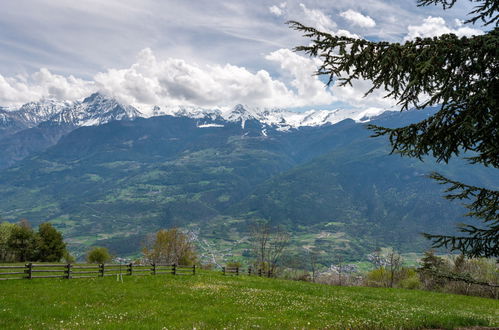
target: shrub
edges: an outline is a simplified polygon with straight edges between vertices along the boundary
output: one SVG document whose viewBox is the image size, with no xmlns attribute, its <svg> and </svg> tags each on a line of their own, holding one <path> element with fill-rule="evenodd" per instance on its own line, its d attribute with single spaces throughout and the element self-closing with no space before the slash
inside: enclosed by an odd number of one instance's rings
<svg viewBox="0 0 499 330">
<path fill-rule="evenodd" d="M 107 248 L 101 247 L 93 247 L 87 254 L 86 258 L 87 262 L 92 263 L 96 263 L 100 264 L 105 263 L 111 261 L 112 257 Z"/>
<path fill-rule="evenodd" d="M 384 267 L 380 267 L 382 268 L 372 270 L 372 271 L 368 272 L 366 277 L 365 279 L 365 283 L 367 286 L 378 287 L 384 287 L 388 286 L 389 277 L 388 273 Z"/>
<path fill-rule="evenodd" d="M 72 255 L 66 250 L 64 253 L 63 258 L 65 262 L 66 263 L 71 264 L 69 263 L 74 263 L 76 261 L 74 256 Z"/>
<path fill-rule="evenodd" d="M 168 230 L 161 229 L 155 234 L 148 237 L 143 251 L 144 257 L 151 262 L 172 264 L 173 263 L 183 265 L 191 265 L 195 263 L 197 259 L 197 257 L 194 246 L 189 237 L 176 227 Z"/>
<path fill-rule="evenodd" d="M 226 267 L 236 267 L 241 268 L 242 264 L 240 262 L 234 261 L 229 261 L 231 262 L 227 262 Z"/>
<path fill-rule="evenodd" d="M 415 277 L 411 277 L 403 279 L 399 282 L 398 287 L 406 289 L 412 289 L 412 290 L 416 289 L 420 289 L 422 285 L 418 277 L 416 275 Z"/>
</svg>

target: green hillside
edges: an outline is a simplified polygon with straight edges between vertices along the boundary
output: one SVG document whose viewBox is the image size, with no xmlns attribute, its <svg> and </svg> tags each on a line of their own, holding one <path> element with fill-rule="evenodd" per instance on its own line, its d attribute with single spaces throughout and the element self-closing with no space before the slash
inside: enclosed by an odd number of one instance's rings
<svg viewBox="0 0 499 330">
<path fill-rule="evenodd" d="M 303 329 L 340 329 L 353 328 L 357 329 L 390 328 L 394 329 L 451 328 L 469 326 L 499 326 L 499 304 L 498 300 L 411 290 L 352 287 L 335 287 L 310 283 L 242 276 L 238 277 L 225 277 L 215 272 L 204 272 L 195 276 L 180 276 L 166 275 L 125 277 L 122 283 L 113 278 L 62 280 L 44 279 L 38 280 L 0 281 L 0 329 L 48 328 L 53 329 L 142 329 L 147 328 L 162 329 L 247 329 L 251 328 L 280 329 L 298 328 Z"/>
<path fill-rule="evenodd" d="M 377 247 L 392 246 L 404 252 L 421 251 L 429 245 L 419 236 L 420 232 L 450 232 L 464 210 L 460 205 L 441 199 L 442 188 L 427 179 L 424 174 L 436 169 L 455 178 L 478 184 L 499 185 L 499 179 L 486 170 L 457 163 L 435 166 L 431 160 L 425 163 L 388 154 L 387 140 L 370 138 L 368 130 L 351 120 L 328 126 L 307 128 L 286 132 L 268 129 L 266 136 L 261 134 L 262 124 L 249 120 L 242 130 L 240 123 L 225 123 L 225 127 L 199 128 L 195 119 L 166 116 L 132 121 L 117 121 L 104 125 L 77 129 L 61 139 L 55 146 L 0 172 L 0 217 L 10 221 L 27 218 L 35 225 L 48 220 L 64 233 L 72 250 L 80 255 L 92 244 L 108 246 L 114 254 L 129 255 L 137 252 L 145 235 L 158 229 L 179 226 L 190 230 L 196 238 L 202 255 L 215 254 L 223 259 L 241 255 L 248 247 L 248 225 L 257 219 L 265 219 L 285 227 L 293 234 L 292 249 L 298 250 L 305 245 L 323 251 L 325 260 L 330 260 L 339 249 L 345 259 L 359 260 Z M 383 125 L 399 125 L 411 119 L 412 113 L 379 118 Z"/>
</svg>

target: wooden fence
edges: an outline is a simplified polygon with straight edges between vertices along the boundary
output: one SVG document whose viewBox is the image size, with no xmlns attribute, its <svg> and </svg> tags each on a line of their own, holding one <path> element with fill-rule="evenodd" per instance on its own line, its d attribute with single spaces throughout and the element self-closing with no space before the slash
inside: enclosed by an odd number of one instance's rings
<svg viewBox="0 0 499 330">
<path fill-rule="evenodd" d="M 179 275 L 196 275 L 196 265 L 188 266 L 172 264 L 155 264 L 147 265 L 121 264 L 101 264 L 89 265 L 67 264 L 39 264 L 29 263 L 24 265 L 0 266 L 0 280 L 23 279 L 48 278 L 63 278 L 68 279 L 101 277 L 123 275 L 132 276 L 166 274 Z"/>
<path fill-rule="evenodd" d="M 251 276 L 252 275 L 264 277 L 273 277 L 273 272 L 269 270 L 265 271 L 261 269 L 253 269 L 252 267 L 248 267 L 247 275 Z M 239 267 L 231 267 L 225 266 L 227 267 L 222 267 L 223 276 L 224 275 L 233 275 L 237 276 L 243 273 L 243 269 Z"/>
<path fill-rule="evenodd" d="M 238 276 L 239 274 L 239 267 L 234 267 L 224 266 L 226 267 L 222 267 L 223 276 L 224 275 L 234 275 Z"/>
</svg>

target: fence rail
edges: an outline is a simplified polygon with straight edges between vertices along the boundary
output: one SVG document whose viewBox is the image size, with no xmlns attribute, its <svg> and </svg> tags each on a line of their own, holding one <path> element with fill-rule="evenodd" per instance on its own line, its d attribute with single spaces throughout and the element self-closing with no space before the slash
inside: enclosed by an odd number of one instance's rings
<svg viewBox="0 0 499 330">
<path fill-rule="evenodd" d="M 252 275 L 263 277 L 273 277 L 274 273 L 270 270 L 266 271 L 261 269 L 256 269 L 256 270 L 251 267 L 248 267 L 247 274 L 247 275 L 251 276 Z M 234 267 L 224 266 L 226 267 L 222 267 L 222 271 L 223 275 L 233 275 L 238 276 L 243 273 L 243 269 L 239 267 Z"/>
<path fill-rule="evenodd" d="M 16 266 L 4 266 L 0 265 L 0 280 L 23 279 L 50 278 L 64 278 L 68 279 L 79 278 L 89 278 L 113 276 L 138 276 L 164 274 L 181 275 L 196 275 L 196 265 L 190 266 L 171 264 L 154 264 L 147 265 L 121 264 L 107 264 L 85 265 L 63 264 L 42 264 L 28 263 L 28 264 Z"/>
</svg>

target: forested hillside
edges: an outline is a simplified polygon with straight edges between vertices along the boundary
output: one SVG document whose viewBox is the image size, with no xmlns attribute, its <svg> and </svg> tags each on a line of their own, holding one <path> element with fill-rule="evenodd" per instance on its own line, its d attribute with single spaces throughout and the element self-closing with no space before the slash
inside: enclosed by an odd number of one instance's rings
<svg viewBox="0 0 499 330">
<path fill-rule="evenodd" d="M 382 138 L 370 138 L 365 126 L 348 119 L 336 124 L 285 131 L 272 129 L 255 120 L 246 121 L 244 127 L 238 122 L 225 122 L 223 127 L 200 127 L 198 119 L 164 116 L 130 121 L 114 121 L 104 125 L 78 128 L 62 138 L 56 145 L 11 167 L 0 172 L 0 215 L 11 222 L 25 217 L 35 224 L 49 221 L 64 232 L 72 248 L 78 250 L 90 244 L 106 245 L 118 253 L 130 254 L 138 251 L 143 236 L 160 228 L 179 226 L 191 230 L 200 243 L 205 238 L 215 250 L 230 248 L 229 254 L 242 253 L 247 247 L 247 225 L 256 219 L 265 219 L 284 226 L 293 233 L 293 247 L 312 246 L 330 253 L 340 250 L 350 259 L 359 259 L 376 247 L 393 246 L 403 251 L 422 251 L 428 243 L 418 234 L 423 231 L 449 231 L 465 210 L 456 203 L 452 204 L 440 198 L 443 189 L 424 176 L 437 168 L 432 162 L 422 162 L 389 154 L 388 142 Z M 459 163 L 437 169 L 472 183 L 497 186 L 499 181 L 493 174 Z M 387 113 L 376 120 L 384 125 L 399 125 L 426 116 L 424 112 Z"/>
</svg>

